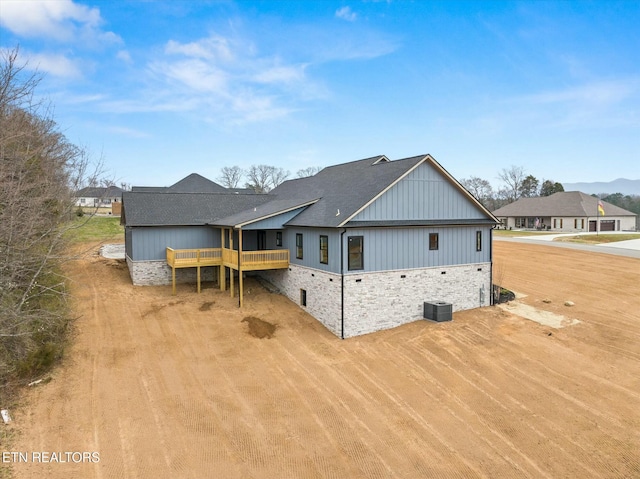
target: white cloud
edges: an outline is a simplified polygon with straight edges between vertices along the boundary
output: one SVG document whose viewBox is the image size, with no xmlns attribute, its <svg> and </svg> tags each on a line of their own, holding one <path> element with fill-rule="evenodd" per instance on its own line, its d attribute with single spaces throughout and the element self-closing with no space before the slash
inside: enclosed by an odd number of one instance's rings
<svg viewBox="0 0 640 479">
<path fill-rule="evenodd" d="M 170 54 L 181 54 L 185 56 L 209 60 L 220 60 L 229 61 L 233 60 L 233 56 L 229 40 L 217 35 L 211 35 L 210 37 L 194 42 L 184 44 L 171 40 L 165 45 L 165 53 Z"/>
<path fill-rule="evenodd" d="M 130 54 L 127 50 L 121 50 L 117 52 L 116 57 L 117 58 L 122 61 L 128 64 L 132 64 L 134 62 L 133 61 Z"/>
<path fill-rule="evenodd" d="M 18 35 L 26 37 L 43 37 L 67 42 L 77 40 L 113 43 L 121 41 L 120 37 L 112 32 L 101 32 L 100 27 L 102 20 L 99 9 L 75 3 L 71 0 L 2 0 L 2 15 L 0 15 L 0 24 Z"/>
<path fill-rule="evenodd" d="M 335 12 L 335 16 L 338 18 L 349 21 L 355 21 L 357 17 L 357 14 L 351 10 L 350 6 L 346 6 L 339 9 Z"/>
<path fill-rule="evenodd" d="M 271 84 L 299 82 L 305 80 L 305 71 L 306 65 L 292 65 L 290 66 L 275 66 L 259 71 L 254 77 L 255 82 Z"/>
<path fill-rule="evenodd" d="M 78 63 L 60 54 L 27 54 L 28 68 L 57 77 L 66 78 L 78 78 L 82 76 L 82 71 Z"/>
<path fill-rule="evenodd" d="M 148 133 L 140 130 L 119 126 L 109 126 L 105 129 L 116 134 L 132 138 L 149 138 L 152 136 Z"/>
</svg>

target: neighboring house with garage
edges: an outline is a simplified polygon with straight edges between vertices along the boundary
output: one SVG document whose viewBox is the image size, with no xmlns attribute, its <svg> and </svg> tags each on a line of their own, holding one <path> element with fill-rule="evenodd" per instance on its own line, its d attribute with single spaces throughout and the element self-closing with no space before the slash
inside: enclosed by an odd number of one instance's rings
<svg viewBox="0 0 640 479">
<path fill-rule="evenodd" d="M 509 229 L 542 229 L 559 232 L 635 231 L 637 214 L 576 190 L 570 192 L 560 192 L 544 197 L 522 198 L 510 204 L 496 210 L 492 213 L 501 221 L 501 227 Z"/>
<path fill-rule="evenodd" d="M 237 280 L 239 304 L 243 302 L 243 278 L 245 274 L 259 275 L 274 285 L 338 336 L 345 338 L 393 327 L 422 318 L 426 301 L 450 303 L 454 312 L 491 304 L 492 270 L 491 233 L 498 221 L 440 165 L 429 154 L 395 161 L 379 156 L 325 168 L 314 176 L 286 181 L 266 195 L 219 191 L 211 193 L 133 190 L 124 194 L 124 215 L 127 261 L 134 284 L 167 284 L 191 280 L 198 276 L 216 280 L 222 289 L 227 288 L 227 277 L 232 296 Z"/>
<path fill-rule="evenodd" d="M 120 214 L 120 210 L 122 195 L 124 190 L 116 186 L 110 186 L 108 187 L 86 187 L 76 192 L 75 197 L 75 206 L 98 212 L 107 212 L 111 214 Z"/>
</svg>

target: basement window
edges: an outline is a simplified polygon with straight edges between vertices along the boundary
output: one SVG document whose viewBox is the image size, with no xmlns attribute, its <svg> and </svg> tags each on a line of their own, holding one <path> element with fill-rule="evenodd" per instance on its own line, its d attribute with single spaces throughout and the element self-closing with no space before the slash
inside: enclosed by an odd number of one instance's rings
<svg viewBox="0 0 640 479">
<path fill-rule="evenodd" d="M 305 289 L 300 289 L 300 305 L 306 307 L 307 305 L 307 293 Z"/>
</svg>

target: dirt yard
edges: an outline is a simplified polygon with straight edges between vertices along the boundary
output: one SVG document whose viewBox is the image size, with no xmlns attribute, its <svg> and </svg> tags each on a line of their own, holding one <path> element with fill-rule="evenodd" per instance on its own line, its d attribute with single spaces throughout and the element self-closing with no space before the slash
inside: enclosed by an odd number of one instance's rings
<svg viewBox="0 0 640 479">
<path fill-rule="evenodd" d="M 495 280 L 525 296 L 522 302 L 581 322 L 556 330 L 496 308 L 456 313 L 451 323 L 414 322 L 401 328 L 341 341 L 283 297 L 265 291 L 252 281 L 246 282 L 245 309 L 239 310 L 227 294 L 208 287 L 198 296 L 194 286 L 183 285 L 173 297 L 170 287 L 132 287 L 124 263 L 93 256 L 70 266 L 78 319 L 73 343 L 50 382 L 29 388 L 20 408 L 12 411 L 15 439 L 9 451 L 23 454 L 4 461 L 16 478 L 488 478 L 640 478 L 640 260 L 536 245 L 495 241 Z"/>
</svg>

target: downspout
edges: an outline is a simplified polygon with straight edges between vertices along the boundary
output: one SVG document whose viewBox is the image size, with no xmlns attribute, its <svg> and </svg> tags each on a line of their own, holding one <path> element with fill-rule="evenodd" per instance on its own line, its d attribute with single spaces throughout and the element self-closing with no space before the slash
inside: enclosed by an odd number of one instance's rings
<svg viewBox="0 0 640 479">
<path fill-rule="evenodd" d="M 343 253 L 344 248 L 344 244 L 343 237 L 346 232 L 346 228 L 344 228 L 340 235 L 340 262 L 341 284 L 341 339 L 344 339 L 344 251 Z"/>
<path fill-rule="evenodd" d="M 489 244 L 490 264 L 490 288 L 489 292 L 490 298 L 490 306 L 494 305 L 494 300 L 493 277 L 493 234 L 495 226 L 490 228 L 490 240 Z"/>
</svg>

